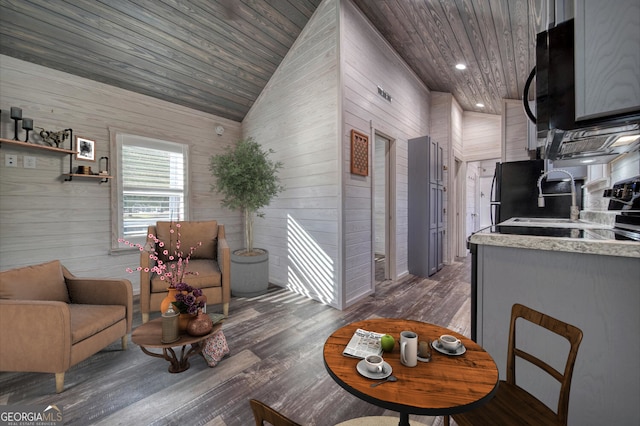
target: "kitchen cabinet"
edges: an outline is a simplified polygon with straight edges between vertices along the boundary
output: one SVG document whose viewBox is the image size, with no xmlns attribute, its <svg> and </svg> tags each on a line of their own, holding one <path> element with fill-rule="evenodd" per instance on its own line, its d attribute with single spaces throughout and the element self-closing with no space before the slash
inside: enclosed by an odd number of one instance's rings
<svg viewBox="0 0 640 426">
<path fill-rule="evenodd" d="M 409 140 L 408 149 L 408 255 L 408 267 L 411 274 L 427 277 L 434 274 L 443 267 L 443 254 L 445 230 L 444 225 L 444 184 L 443 147 L 436 141 L 428 136 Z"/>
<path fill-rule="evenodd" d="M 510 312 L 513 303 L 520 303 L 577 326 L 583 331 L 584 337 L 578 352 L 572 383 L 568 421 L 568 425 L 629 425 L 638 423 L 637 405 L 640 400 L 640 311 L 640 259 L 637 255 L 637 243 L 627 243 L 629 256 L 622 255 L 624 251 L 618 251 L 616 255 L 589 254 L 573 251 L 556 251 L 560 244 L 571 246 L 576 243 L 568 239 L 558 239 L 553 249 L 546 250 L 511 247 L 486 244 L 477 238 L 475 269 L 471 273 L 475 275 L 474 303 L 476 339 L 493 357 L 500 371 L 500 378 L 505 380 Z M 534 395 L 552 407 L 558 403 L 553 399 L 557 383 L 547 382 L 530 365 L 518 365 L 518 382 L 533 390 Z M 526 343 L 553 365 L 558 366 L 566 354 L 561 345 L 552 344 L 554 336 L 526 333 Z M 603 241 L 603 248 L 611 245 Z"/>
<path fill-rule="evenodd" d="M 640 0 L 617 0 L 613 2 L 598 0 L 575 0 L 575 75 L 576 119 L 586 119 L 632 111 L 640 109 L 640 79 L 638 75 L 640 68 L 640 6 Z"/>
</svg>

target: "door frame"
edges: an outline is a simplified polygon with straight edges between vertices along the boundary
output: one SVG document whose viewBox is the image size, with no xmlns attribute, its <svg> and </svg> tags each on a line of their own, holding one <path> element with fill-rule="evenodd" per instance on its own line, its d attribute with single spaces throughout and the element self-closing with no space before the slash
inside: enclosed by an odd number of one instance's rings
<svg viewBox="0 0 640 426">
<path fill-rule="evenodd" d="M 385 145 L 385 192 L 385 257 L 384 265 L 385 275 L 385 279 L 397 279 L 396 260 L 396 193 L 396 140 L 387 134 L 378 129 L 372 128 L 373 140 L 374 138 L 372 153 L 375 156 L 375 146 L 377 138 L 380 137 L 386 140 Z M 375 173 L 372 173 L 372 183 L 371 187 L 372 195 L 372 206 L 371 210 L 372 218 L 372 236 L 371 240 L 372 248 L 371 252 L 373 275 L 375 281 L 375 181 Z M 375 164 L 375 157 L 371 163 Z"/>
<path fill-rule="evenodd" d="M 456 156 L 454 159 L 455 174 L 454 172 L 456 194 L 455 198 L 456 202 L 456 235 L 454 236 L 455 246 L 455 256 L 460 257 L 467 257 L 466 236 L 466 169 L 467 171 L 466 163 Z"/>
</svg>

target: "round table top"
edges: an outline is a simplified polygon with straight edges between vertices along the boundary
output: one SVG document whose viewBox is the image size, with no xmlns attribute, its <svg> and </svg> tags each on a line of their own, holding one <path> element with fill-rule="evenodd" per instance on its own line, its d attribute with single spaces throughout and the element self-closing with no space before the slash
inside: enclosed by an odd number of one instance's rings
<svg viewBox="0 0 640 426">
<path fill-rule="evenodd" d="M 403 413 L 434 416 L 460 413 L 472 409 L 489 401 L 496 392 L 499 378 L 497 366 L 491 356 L 479 345 L 462 335 L 444 327 L 412 320 L 380 318 L 361 321 L 349 324 L 335 331 L 325 342 L 323 353 L 325 365 L 332 378 L 346 390 L 359 398 L 383 408 Z M 390 364 L 398 381 L 385 383 L 374 388 L 369 385 L 376 382 L 357 373 L 356 365 L 361 360 L 342 355 L 343 351 L 358 328 L 373 332 L 391 334 L 397 342 L 393 351 L 383 353 L 384 360 Z M 419 341 L 434 340 L 443 334 L 451 334 L 459 338 L 466 348 L 466 353 L 456 356 L 446 355 L 432 349 L 431 362 L 418 362 L 417 367 L 407 367 L 400 363 L 400 333 L 406 330 L 417 333 Z"/>
<path fill-rule="evenodd" d="M 170 343 L 161 343 L 162 331 L 162 317 L 159 317 L 141 325 L 133 330 L 132 335 L 132 342 L 140 346 L 148 348 L 166 348 L 182 346 L 199 342 L 205 339 L 221 328 L 222 323 L 214 324 L 210 333 L 202 336 L 192 336 L 185 333 L 181 333 L 178 340 Z"/>
</svg>

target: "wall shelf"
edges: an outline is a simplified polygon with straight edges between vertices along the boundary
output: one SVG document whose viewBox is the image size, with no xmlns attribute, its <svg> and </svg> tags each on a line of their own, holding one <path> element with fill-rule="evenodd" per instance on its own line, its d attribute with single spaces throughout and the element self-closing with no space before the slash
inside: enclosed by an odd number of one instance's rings
<svg viewBox="0 0 640 426">
<path fill-rule="evenodd" d="M 71 181 L 74 177 L 94 179 L 101 179 L 101 183 L 106 182 L 108 182 L 108 180 L 113 178 L 113 176 L 109 175 L 98 175 L 88 174 L 70 173 L 66 173 L 62 176 L 66 176 L 65 181 Z"/>
<path fill-rule="evenodd" d="M 11 145 L 11 146 L 38 150 L 67 155 L 69 155 L 69 173 L 62 174 L 65 176 L 64 181 L 72 181 L 74 177 L 94 179 L 100 179 L 100 183 L 105 183 L 114 177 L 110 175 L 100 175 L 72 173 L 73 167 L 72 163 L 73 161 L 73 156 L 77 153 L 73 150 L 67 149 L 43 145 L 8 139 L 0 138 L 0 147 L 4 144 Z M 107 157 L 103 157 L 100 159 L 107 159 Z"/>
<path fill-rule="evenodd" d="M 58 153 L 63 154 L 75 154 L 75 151 L 68 149 L 61 148 L 31 143 L 26 142 L 0 138 L 0 148 L 4 144 L 31 149 L 41 150 L 45 151 Z"/>
</svg>

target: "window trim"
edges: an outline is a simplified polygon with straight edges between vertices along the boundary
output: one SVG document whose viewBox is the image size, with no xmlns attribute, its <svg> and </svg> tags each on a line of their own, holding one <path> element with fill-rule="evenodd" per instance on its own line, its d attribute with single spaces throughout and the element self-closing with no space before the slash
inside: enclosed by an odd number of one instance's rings
<svg viewBox="0 0 640 426">
<path fill-rule="evenodd" d="M 111 185 L 111 254 L 127 253 L 138 250 L 119 242 L 118 239 L 122 237 L 120 231 L 123 225 L 122 214 L 124 207 L 124 203 L 122 191 L 122 167 L 121 169 L 122 147 L 125 138 L 131 138 L 135 145 L 156 149 L 164 147 L 169 151 L 182 152 L 184 159 L 184 189 L 183 193 L 184 203 L 184 220 L 190 220 L 190 186 L 191 186 L 189 169 L 190 159 L 190 146 L 186 143 L 160 139 L 156 136 L 137 131 L 129 131 L 110 127 L 110 151 L 115 160 L 111 162 L 111 174 L 114 178 Z M 129 239 L 133 242 L 144 244 L 144 239 Z"/>
</svg>

